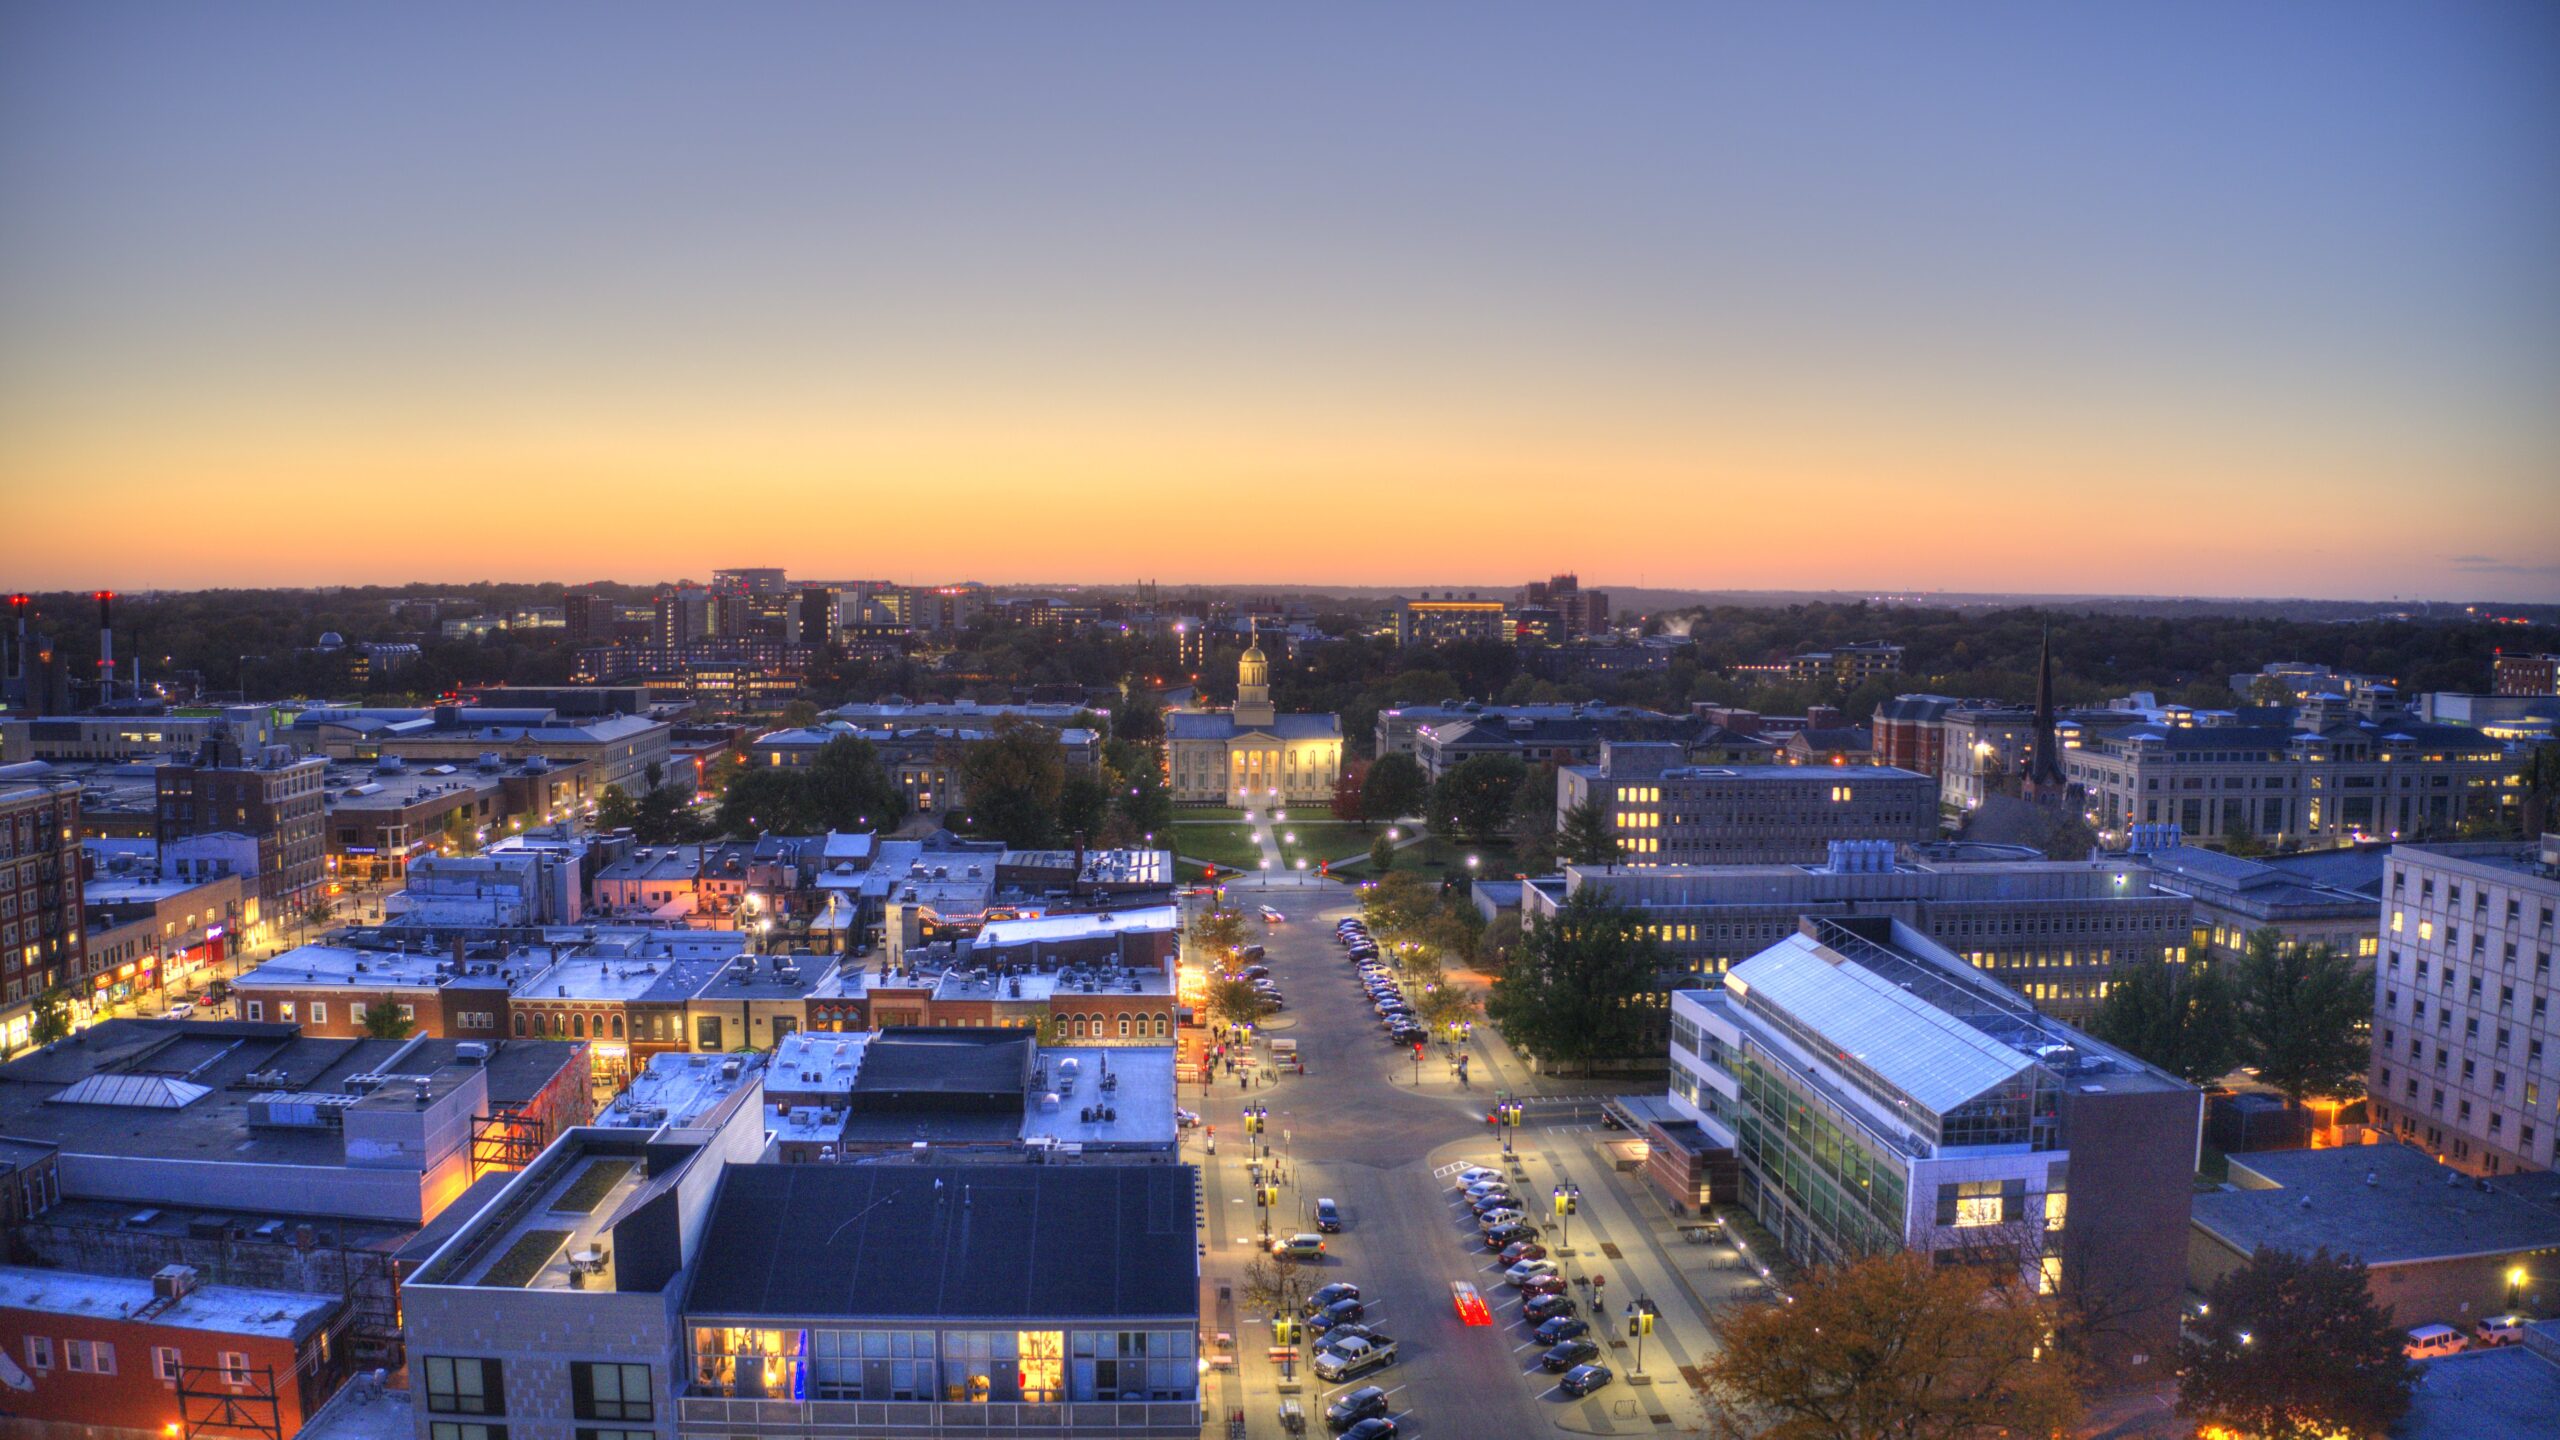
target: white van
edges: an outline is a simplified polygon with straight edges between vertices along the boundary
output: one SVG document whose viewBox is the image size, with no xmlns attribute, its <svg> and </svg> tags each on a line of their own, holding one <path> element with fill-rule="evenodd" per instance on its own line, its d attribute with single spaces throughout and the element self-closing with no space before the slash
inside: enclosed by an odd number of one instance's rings
<svg viewBox="0 0 2560 1440">
<path fill-rule="evenodd" d="M 1285 1062 L 1294 1059 L 1298 1049 L 1297 1042 L 1292 1038 L 1275 1038 L 1270 1042 L 1273 1055 L 1276 1060 Z"/>
<path fill-rule="evenodd" d="M 2485 1317 L 2475 1325 L 2475 1337 L 2478 1344 L 2485 1347 L 2496 1347 L 2518 1343 L 2523 1339 L 2528 1317 L 2515 1314 Z"/>
<path fill-rule="evenodd" d="M 2467 1341 L 2461 1332 L 2445 1324 L 2427 1324 L 2409 1329 L 2404 1349 L 2406 1356 L 2413 1360 L 2424 1360 L 2457 1354 L 2467 1348 Z"/>
</svg>

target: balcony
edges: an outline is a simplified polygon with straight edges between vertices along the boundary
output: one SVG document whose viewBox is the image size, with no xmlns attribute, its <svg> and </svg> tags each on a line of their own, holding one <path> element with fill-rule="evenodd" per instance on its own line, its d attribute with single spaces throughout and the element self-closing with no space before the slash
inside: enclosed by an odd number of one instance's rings
<svg viewBox="0 0 2560 1440">
<path fill-rule="evenodd" d="M 821 1436 L 839 1432 L 862 1437 L 964 1433 L 1004 1438 L 1085 1434 L 1195 1440 L 1204 1422 L 1197 1401 L 1107 1402 L 1044 1404 L 1009 1402 L 967 1403 L 876 1401 L 788 1401 L 686 1397 L 679 1399 L 681 1429 L 689 1433 L 714 1433 L 742 1437 Z"/>
</svg>

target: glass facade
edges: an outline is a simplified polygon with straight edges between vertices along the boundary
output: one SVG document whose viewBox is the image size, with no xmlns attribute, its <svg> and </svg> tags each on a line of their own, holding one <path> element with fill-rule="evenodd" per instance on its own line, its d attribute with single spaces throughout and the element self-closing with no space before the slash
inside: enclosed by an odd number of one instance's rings
<svg viewBox="0 0 2560 1440">
<path fill-rule="evenodd" d="M 692 1329 L 695 1396 L 830 1401 L 935 1401 L 954 1404 L 1196 1400 L 1198 1391 L 1196 1336 L 1192 1330 L 904 1329 L 840 1326 L 798 1330 L 699 1326 Z"/>
<path fill-rule="evenodd" d="M 1895 1159 L 1840 1122 L 1827 1103 L 1805 1092 L 1783 1071 L 1763 1064 L 1746 1049 L 1733 1068 L 1741 1103 L 1735 1121 L 1744 1202 L 1767 1228 L 1782 1238 L 1790 1252 L 1826 1262 L 1903 1244 L 1907 1177 Z"/>
</svg>

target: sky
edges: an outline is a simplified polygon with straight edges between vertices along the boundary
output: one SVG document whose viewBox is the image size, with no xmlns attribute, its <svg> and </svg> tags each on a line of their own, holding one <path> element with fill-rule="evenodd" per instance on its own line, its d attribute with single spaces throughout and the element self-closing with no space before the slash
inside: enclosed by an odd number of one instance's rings
<svg viewBox="0 0 2560 1440">
<path fill-rule="evenodd" d="M 0 4 L 0 585 L 80 588 L 701 576 L 724 565 L 906 580 L 1503 584 L 1566 569 L 1597 585 L 2560 600 L 2560 7 L 2545 3 L 1357 4 Z"/>
</svg>

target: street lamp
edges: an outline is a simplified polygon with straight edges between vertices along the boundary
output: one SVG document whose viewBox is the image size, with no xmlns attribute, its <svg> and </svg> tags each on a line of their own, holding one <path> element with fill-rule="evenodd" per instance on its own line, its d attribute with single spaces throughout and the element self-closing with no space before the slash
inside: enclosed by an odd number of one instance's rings
<svg viewBox="0 0 2560 1440">
<path fill-rule="evenodd" d="M 1655 1325 L 1655 1308 L 1650 1300 L 1641 1297 L 1628 1303 L 1625 1313 L 1628 1336 L 1636 1341 L 1635 1374 L 1641 1375 L 1643 1371 L 1644 1338 L 1652 1333 Z"/>
<path fill-rule="evenodd" d="M 2521 1265 L 2510 1269 L 2507 1275 L 2509 1290 L 2508 1304 L 2511 1309 L 2518 1304 L 2522 1286 L 2529 1277 L 2527 1272 Z"/>
<path fill-rule="evenodd" d="M 1552 1194 L 1555 1213 L 1562 1221 L 1562 1233 L 1557 1255 L 1567 1257 L 1572 1254 L 1570 1243 L 1570 1219 L 1577 1212 L 1580 1195 L 1579 1186 L 1569 1183 L 1560 1183 L 1554 1187 Z"/>
</svg>

